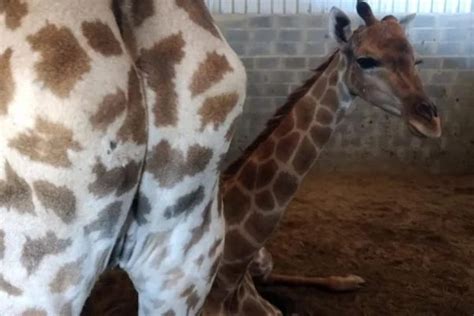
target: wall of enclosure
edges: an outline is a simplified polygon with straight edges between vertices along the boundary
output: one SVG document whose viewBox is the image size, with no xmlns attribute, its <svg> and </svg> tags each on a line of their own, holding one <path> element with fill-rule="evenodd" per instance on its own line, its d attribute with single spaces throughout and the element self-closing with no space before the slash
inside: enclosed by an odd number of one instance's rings
<svg viewBox="0 0 474 316">
<path fill-rule="evenodd" d="M 440 140 L 423 140 L 413 137 L 401 120 L 389 116 L 380 110 L 359 101 L 348 114 L 328 145 L 316 168 L 320 170 L 398 172 L 414 169 L 440 173 L 457 173 L 474 172 L 474 15 L 470 13 L 458 13 L 428 14 L 420 13 L 409 32 L 411 40 L 424 62 L 420 67 L 421 75 L 429 94 L 438 105 L 443 119 L 444 135 Z M 232 145 L 229 160 L 235 158 L 254 139 L 277 108 L 284 103 L 286 96 L 306 79 L 310 74 L 309 70 L 315 68 L 334 47 L 333 41 L 327 35 L 328 18 L 326 13 L 292 15 L 214 14 L 216 20 L 231 45 L 241 57 L 248 71 L 248 96 L 235 140 Z M 355 27 L 361 22 L 353 17 Z M 339 1 L 325 1 L 333 3 Z"/>
</svg>

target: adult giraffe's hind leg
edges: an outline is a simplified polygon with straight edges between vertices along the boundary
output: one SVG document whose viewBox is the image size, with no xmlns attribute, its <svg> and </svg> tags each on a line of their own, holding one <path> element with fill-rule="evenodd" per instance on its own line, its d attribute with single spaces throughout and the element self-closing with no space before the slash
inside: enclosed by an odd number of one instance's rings
<svg viewBox="0 0 474 316">
<path fill-rule="evenodd" d="M 215 25 L 202 0 L 156 0 L 150 1 L 128 0 L 121 3 L 121 16 L 123 35 L 131 54 L 136 57 L 136 64 L 143 76 L 148 108 L 149 136 L 147 157 L 140 189 L 135 217 L 126 237 L 120 264 L 129 274 L 139 294 L 139 306 L 141 315 L 194 315 L 198 313 L 214 279 L 223 247 L 224 225 L 220 202 L 218 198 L 220 167 L 232 137 L 232 124 L 241 111 L 245 93 L 246 80 L 244 68 L 238 58 L 225 41 Z"/>
<path fill-rule="evenodd" d="M 136 190 L 138 176 L 145 153 L 145 112 L 141 101 L 137 78 L 124 48 L 108 1 L 43 0 L 39 1 L 2 1 L 0 11 L 0 315 L 78 315 L 96 277 L 105 267 Z"/>
</svg>

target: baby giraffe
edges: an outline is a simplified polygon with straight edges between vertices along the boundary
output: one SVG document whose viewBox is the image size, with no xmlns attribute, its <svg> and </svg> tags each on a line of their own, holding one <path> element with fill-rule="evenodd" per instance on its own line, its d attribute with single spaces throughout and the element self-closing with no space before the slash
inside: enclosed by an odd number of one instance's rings
<svg viewBox="0 0 474 316">
<path fill-rule="evenodd" d="M 286 104 L 279 109 L 264 131 L 248 148 L 242 157 L 229 167 L 223 179 L 224 212 L 227 224 L 223 258 L 213 287 L 204 307 L 204 315 L 244 315 L 249 316 L 282 315 L 277 309 L 259 295 L 254 286 L 251 274 L 259 274 L 258 266 L 267 270 L 262 273 L 267 276 L 271 270 L 271 257 L 263 247 L 278 225 L 285 210 L 298 189 L 301 182 L 316 160 L 349 106 L 358 97 L 395 115 L 402 117 L 412 132 L 418 136 L 436 138 L 441 136 L 441 125 L 437 110 L 426 94 L 415 66 L 416 62 L 413 49 L 405 36 L 405 26 L 413 19 L 414 14 L 400 20 L 390 15 L 378 21 L 367 2 L 358 1 L 357 11 L 365 24 L 352 33 L 350 18 L 338 8 L 331 9 L 330 30 L 339 47 L 305 84 L 290 96 Z M 322 280 L 337 288 L 357 284 L 357 277 L 343 280 L 333 279 Z M 265 260 L 259 264 L 257 258 L 263 256 Z"/>
</svg>

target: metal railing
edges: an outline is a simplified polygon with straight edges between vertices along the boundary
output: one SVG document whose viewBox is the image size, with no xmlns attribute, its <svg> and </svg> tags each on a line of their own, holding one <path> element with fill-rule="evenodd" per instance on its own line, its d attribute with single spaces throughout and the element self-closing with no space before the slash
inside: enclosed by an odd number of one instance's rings
<svg viewBox="0 0 474 316">
<path fill-rule="evenodd" d="M 327 12 L 332 6 L 336 6 L 348 12 L 354 11 L 357 0 L 205 0 L 208 6 L 213 13 L 226 14 L 285 14 L 316 13 Z M 465 13 L 474 12 L 474 0 L 367 0 L 375 12 L 414 13 Z"/>
</svg>

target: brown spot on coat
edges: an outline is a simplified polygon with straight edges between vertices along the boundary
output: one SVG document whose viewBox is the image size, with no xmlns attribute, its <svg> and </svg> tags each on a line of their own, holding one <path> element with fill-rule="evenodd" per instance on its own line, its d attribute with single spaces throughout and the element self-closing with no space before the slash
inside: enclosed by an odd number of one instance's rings
<svg viewBox="0 0 474 316">
<path fill-rule="evenodd" d="M 329 125 L 332 123 L 333 119 L 333 115 L 330 111 L 323 107 L 319 107 L 319 108 L 316 114 L 316 121 L 321 124 L 324 125 Z"/>
<path fill-rule="evenodd" d="M 331 89 L 327 90 L 320 102 L 322 104 L 330 109 L 335 112 L 336 111 L 338 110 L 339 106 L 339 100 L 335 90 L 334 89 Z"/>
<path fill-rule="evenodd" d="M 256 188 L 259 189 L 269 184 L 271 181 L 275 176 L 278 167 L 275 161 L 273 159 L 259 166 L 258 171 L 257 179 Z"/>
<path fill-rule="evenodd" d="M 203 28 L 209 32 L 214 36 L 220 39 L 220 35 L 215 25 L 212 17 L 208 9 L 203 0 L 176 0 L 177 6 L 185 10 L 188 14 L 191 20 L 195 23 Z"/>
<path fill-rule="evenodd" d="M 268 139 L 262 142 L 255 151 L 255 156 L 258 161 L 263 161 L 272 156 L 274 152 L 275 144 L 275 142 L 270 138 L 268 138 Z"/>
<path fill-rule="evenodd" d="M 8 162 L 5 162 L 5 168 L 6 180 L 0 180 L 0 206 L 5 207 L 8 209 L 16 209 L 18 213 L 22 214 L 27 213 L 34 214 L 34 208 L 32 196 L 32 192 L 31 188 L 25 179 L 21 178 L 13 169 Z"/>
<path fill-rule="evenodd" d="M 123 54 L 122 48 L 120 42 L 116 38 L 111 28 L 106 24 L 98 20 L 93 22 L 88 22 L 84 21 L 82 24 L 82 31 L 84 35 L 87 39 L 89 45 L 95 50 L 105 56 L 117 56 Z"/>
<path fill-rule="evenodd" d="M 294 157 L 293 162 L 293 166 L 298 174 L 302 175 L 310 169 L 317 157 L 317 151 L 314 144 L 306 137 L 305 137 L 299 147 Z"/>
<path fill-rule="evenodd" d="M 253 255 L 253 250 L 255 249 L 254 245 L 249 242 L 246 238 L 241 235 L 239 231 L 233 230 L 226 233 L 225 243 L 229 245 L 228 247 L 224 247 L 224 258 L 228 261 L 243 260 L 248 257 Z"/>
<path fill-rule="evenodd" d="M 187 215 L 204 200 L 205 194 L 203 186 L 199 186 L 197 189 L 180 197 L 175 204 L 166 208 L 164 214 L 165 218 L 169 219 L 183 214 Z"/>
<path fill-rule="evenodd" d="M 68 156 L 68 149 L 77 152 L 82 150 L 82 146 L 78 142 L 73 139 L 73 132 L 60 123 L 55 123 L 41 118 L 37 118 L 34 130 L 29 130 L 18 135 L 9 142 L 9 146 L 17 150 L 22 154 L 35 161 L 37 161 L 57 167 L 70 167 L 72 164 Z"/>
<path fill-rule="evenodd" d="M 326 90 L 327 84 L 327 79 L 325 76 L 321 76 L 317 81 L 311 93 L 313 97 L 317 99 L 318 100 L 321 98 Z"/>
<path fill-rule="evenodd" d="M 63 27 L 59 28 L 49 23 L 35 34 L 26 37 L 34 52 L 39 52 L 43 59 L 35 64 L 35 68 L 39 80 L 57 96 L 61 98 L 65 98 L 69 96 L 76 83 L 81 80 L 83 75 L 90 71 L 91 67 L 90 64 L 91 60 L 79 43 L 69 28 Z"/>
<path fill-rule="evenodd" d="M 117 167 L 107 170 L 105 165 L 98 159 L 92 170 L 97 179 L 88 186 L 90 192 L 99 197 L 102 197 L 115 192 L 116 196 L 120 196 L 130 191 L 137 185 L 140 168 L 139 164 L 135 161 L 131 161 L 127 164 L 123 166 Z"/>
<path fill-rule="evenodd" d="M 169 310 L 162 315 L 163 316 L 176 316 L 175 312 L 174 311 L 170 309 L 171 310 Z"/>
<path fill-rule="evenodd" d="M 75 262 L 71 262 L 64 265 L 59 269 L 54 278 L 49 284 L 49 288 L 52 293 L 58 294 L 63 293 L 72 287 L 80 283 L 82 278 L 81 269 L 84 258 L 81 258 Z"/>
<path fill-rule="evenodd" d="M 154 1 L 152 0 L 140 0 L 136 1 L 132 1 L 132 14 L 135 27 L 137 27 L 141 26 L 144 21 L 148 18 L 153 16 L 155 13 Z"/>
<path fill-rule="evenodd" d="M 21 316 L 47 316 L 47 312 L 42 309 L 41 309 L 32 308 L 28 309 L 23 312 L 22 312 Z"/>
<path fill-rule="evenodd" d="M 33 183 L 33 187 L 39 200 L 44 207 L 53 211 L 64 223 L 68 224 L 72 222 L 76 217 L 76 198 L 73 192 L 65 186 L 57 186 L 47 181 L 40 180 Z"/>
<path fill-rule="evenodd" d="M 200 172 L 204 171 L 212 157 L 212 149 L 198 145 L 197 144 L 190 147 L 186 156 L 180 151 L 172 148 L 168 141 L 163 140 L 153 148 L 147 162 L 146 170 L 151 173 L 160 184 L 162 187 L 171 187 L 181 181 L 186 176 L 193 176 Z"/>
<path fill-rule="evenodd" d="M 2 0 L 0 3 L 0 14 L 5 13 L 6 17 L 5 18 L 5 24 L 9 29 L 14 30 L 21 26 L 21 22 L 22 18 L 26 16 L 28 12 L 28 8 L 27 3 L 23 2 L 20 0 Z"/>
<path fill-rule="evenodd" d="M 142 92 L 142 87 L 137 72 L 133 68 L 129 71 L 128 90 L 127 114 L 123 124 L 118 133 L 118 138 L 124 142 L 133 140 L 138 144 L 145 144 L 147 137 L 147 131 L 146 112 Z"/>
<path fill-rule="evenodd" d="M 101 102 L 98 107 L 99 107 L 98 111 L 92 116 L 90 117 L 90 121 L 93 127 L 100 130 L 105 131 L 109 125 L 113 123 L 117 118 L 125 109 L 127 104 L 127 100 L 125 94 L 121 89 L 117 89 L 116 93 L 106 95 Z"/>
<path fill-rule="evenodd" d="M 156 126 L 172 126 L 176 124 L 178 120 L 177 97 L 175 90 L 175 86 L 176 72 L 175 67 L 184 57 L 184 50 L 185 42 L 181 32 L 172 35 L 162 40 L 147 50 L 142 49 L 140 56 L 138 59 L 137 64 L 143 72 L 148 87 L 154 91 L 156 95 L 155 101 L 153 105 L 153 111 Z"/>
<path fill-rule="evenodd" d="M 276 149 L 276 156 L 281 162 L 286 163 L 293 154 L 300 139 L 300 136 L 298 132 L 294 132 L 289 135 L 281 139 L 278 143 Z"/>
<path fill-rule="evenodd" d="M 327 143 L 333 131 L 330 127 L 325 127 L 316 125 L 311 128 L 311 136 L 313 141 L 316 146 L 320 149 Z"/>
<path fill-rule="evenodd" d="M 198 226 L 192 229 L 191 233 L 191 237 L 188 243 L 185 245 L 184 250 L 184 255 L 186 256 L 190 249 L 195 245 L 202 239 L 206 232 L 209 232 L 212 214 L 211 212 L 212 208 L 212 201 L 208 203 L 203 213 L 202 220 L 202 221 Z"/>
<path fill-rule="evenodd" d="M 222 244 L 223 240 L 224 239 L 220 238 L 213 243 L 208 252 L 208 257 L 210 258 L 214 258 L 220 245 Z"/>
<path fill-rule="evenodd" d="M 275 130 L 274 133 L 275 137 L 279 138 L 286 135 L 293 130 L 294 126 L 294 120 L 293 115 L 291 112 L 287 114 L 285 118 L 283 118 L 279 125 Z"/>
<path fill-rule="evenodd" d="M 4 115 L 8 113 L 8 107 L 9 103 L 13 100 L 13 97 L 15 89 L 15 84 L 12 73 L 11 68 L 11 62 L 10 62 L 13 52 L 11 48 L 8 48 L 0 57 L 0 115 Z"/>
<path fill-rule="evenodd" d="M 255 198 L 256 205 L 262 210 L 265 211 L 271 211 L 274 209 L 275 205 L 274 199 L 270 191 L 264 191 L 262 192 L 257 194 Z"/>
<path fill-rule="evenodd" d="M 249 160 L 244 166 L 241 171 L 238 180 L 243 186 L 245 188 L 249 190 L 251 190 L 255 187 L 255 183 L 257 178 L 257 166 L 253 161 Z"/>
<path fill-rule="evenodd" d="M 217 130 L 220 124 L 224 123 L 228 115 L 236 105 L 239 99 L 239 95 L 236 93 L 228 93 L 206 98 L 202 106 L 197 113 L 201 116 L 201 132 L 209 124 L 214 124 L 214 130 Z"/>
<path fill-rule="evenodd" d="M 225 55 L 221 55 L 214 51 L 215 52 L 208 52 L 205 60 L 199 65 L 192 78 L 192 81 L 190 85 L 190 89 L 193 97 L 204 92 L 217 83 L 222 80 L 225 74 L 234 70 L 230 65 Z"/>
<path fill-rule="evenodd" d="M 2 260 L 4 256 L 5 250 L 5 232 L 2 230 L 0 230 L 0 260 Z"/>
<path fill-rule="evenodd" d="M 265 242 L 271 235 L 278 225 L 280 218 L 279 214 L 266 216 L 261 214 L 257 212 L 253 212 L 247 219 L 244 225 L 245 230 L 258 242 L 261 243 Z"/>
<path fill-rule="evenodd" d="M 187 315 L 189 315 L 191 310 L 194 310 L 199 302 L 199 298 L 196 288 L 195 290 L 195 285 L 190 285 L 189 287 L 184 290 L 181 294 L 181 298 L 186 298 L 187 310 Z"/>
<path fill-rule="evenodd" d="M 11 284 L 11 283 L 6 280 L 2 274 L 0 274 L 0 291 L 4 292 L 11 296 L 18 296 L 22 295 L 23 291 L 19 288 Z"/>
<path fill-rule="evenodd" d="M 26 241 L 23 246 L 22 253 L 20 261 L 30 276 L 37 269 L 44 258 L 49 255 L 55 255 L 64 252 L 73 242 L 69 239 L 59 239 L 55 233 L 51 231 L 48 231 L 45 236 L 37 239 L 30 239 L 30 237 L 26 237 Z"/>
<path fill-rule="evenodd" d="M 109 238 L 114 238 L 116 233 L 119 228 L 117 224 L 120 219 L 122 212 L 122 202 L 117 201 L 111 203 L 102 210 L 99 214 L 97 219 L 84 227 L 84 234 L 90 234 L 94 232 L 99 232 L 99 239 Z"/>
<path fill-rule="evenodd" d="M 273 186 L 273 191 L 275 195 L 277 201 L 280 206 L 284 206 L 287 203 L 297 190 L 299 182 L 296 177 L 285 172 L 281 172 L 277 178 Z"/>
<path fill-rule="evenodd" d="M 303 131 L 307 130 L 314 119 L 315 105 L 315 101 L 310 97 L 304 97 L 295 105 L 296 127 Z"/>
<path fill-rule="evenodd" d="M 250 208 L 251 202 L 248 196 L 241 191 L 237 186 L 233 186 L 233 187 L 226 191 L 223 197 L 223 206 L 225 218 L 228 225 L 240 223 L 247 213 L 248 209 Z"/>
</svg>

